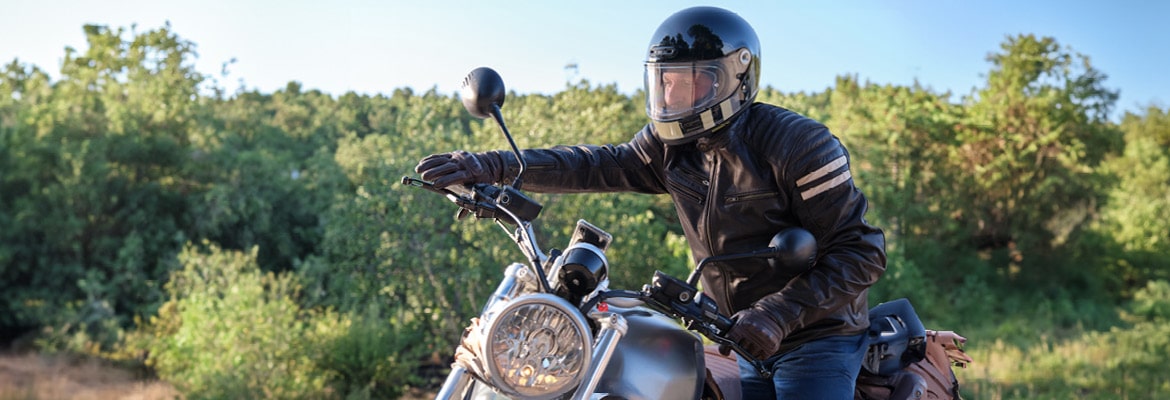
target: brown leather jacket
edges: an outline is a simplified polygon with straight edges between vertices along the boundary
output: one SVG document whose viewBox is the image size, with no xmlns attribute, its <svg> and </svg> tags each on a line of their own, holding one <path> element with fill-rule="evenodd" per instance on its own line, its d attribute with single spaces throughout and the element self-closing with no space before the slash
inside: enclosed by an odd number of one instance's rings
<svg viewBox="0 0 1170 400">
<path fill-rule="evenodd" d="M 774 233 L 795 225 L 809 230 L 818 241 L 818 257 L 815 266 L 807 270 L 778 270 L 762 259 L 710 265 L 702 273 L 703 290 L 716 301 L 726 316 L 751 306 L 767 309 L 786 334 L 780 352 L 817 337 L 861 333 L 868 327 L 866 290 L 882 276 L 886 261 L 883 232 L 864 220 L 868 201 L 852 182 L 847 151 L 824 125 L 789 110 L 758 103 L 712 136 L 688 145 L 668 146 L 657 140 L 648 124 L 628 144 L 597 146 L 585 145 L 523 150 L 528 167 L 524 177 L 524 189 L 536 192 L 604 192 L 627 191 L 671 195 L 696 261 L 708 256 L 743 252 L 766 247 Z M 504 155 L 507 176 L 514 176 L 517 166 L 514 157 Z"/>
</svg>

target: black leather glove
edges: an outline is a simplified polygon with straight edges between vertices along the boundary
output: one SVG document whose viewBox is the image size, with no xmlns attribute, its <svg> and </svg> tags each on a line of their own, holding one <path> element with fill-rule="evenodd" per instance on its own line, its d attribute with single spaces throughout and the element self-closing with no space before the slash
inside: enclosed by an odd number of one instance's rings
<svg viewBox="0 0 1170 400">
<path fill-rule="evenodd" d="M 783 330 L 765 310 L 753 307 L 739 311 L 733 318 L 736 322 L 729 331 L 727 337 L 736 343 L 758 360 L 764 360 L 777 353 L 784 336 Z M 720 352 L 725 351 L 721 347 Z"/>
<path fill-rule="evenodd" d="M 503 168 L 503 163 L 498 153 L 493 152 L 483 153 L 471 153 L 464 151 L 457 151 L 431 155 L 421 159 L 415 170 L 424 181 L 431 181 L 435 187 L 442 188 L 455 184 L 496 183 L 500 179 L 500 175 Z"/>
</svg>

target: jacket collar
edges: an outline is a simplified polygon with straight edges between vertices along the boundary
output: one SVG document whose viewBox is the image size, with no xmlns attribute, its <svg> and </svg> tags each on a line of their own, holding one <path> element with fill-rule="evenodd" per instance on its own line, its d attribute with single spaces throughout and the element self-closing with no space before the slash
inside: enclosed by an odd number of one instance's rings
<svg viewBox="0 0 1170 400">
<path fill-rule="evenodd" d="M 696 140 L 695 144 L 697 149 L 702 152 L 706 152 L 723 148 L 729 143 L 733 134 L 741 131 L 742 127 L 749 118 L 751 107 L 749 106 L 738 115 L 730 122 L 716 129 L 710 134 Z"/>
</svg>

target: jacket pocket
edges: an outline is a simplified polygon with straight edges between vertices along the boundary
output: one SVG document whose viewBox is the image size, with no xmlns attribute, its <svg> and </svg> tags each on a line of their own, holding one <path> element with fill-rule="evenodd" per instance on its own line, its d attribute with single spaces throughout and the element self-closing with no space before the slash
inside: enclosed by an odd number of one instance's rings
<svg viewBox="0 0 1170 400">
<path fill-rule="evenodd" d="M 690 184 L 679 182 L 673 179 L 667 179 L 667 185 L 671 194 L 678 198 L 679 198 L 691 201 L 697 204 L 703 204 L 706 194 L 705 192 L 701 192 Z"/>
<path fill-rule="evenodd" d="M 761 190 L 757 191 L 752 191 L 741 193 L 725 195 L 724 200 L 725 204 L 731 204 L 741 202 L 776 198 L 780 196 L 780 192 L 769 190 Z"/>
<path fill-rule="evenodd" d="M 673 196 L 692 201 L 697 204 L 701 204 L 705 203 L 710 184 L 707 177 L 694 171 L 689 171 L 684 168 L 677 168 L 667 172 L 666 181 L 668 189 Z"/>
</svg>

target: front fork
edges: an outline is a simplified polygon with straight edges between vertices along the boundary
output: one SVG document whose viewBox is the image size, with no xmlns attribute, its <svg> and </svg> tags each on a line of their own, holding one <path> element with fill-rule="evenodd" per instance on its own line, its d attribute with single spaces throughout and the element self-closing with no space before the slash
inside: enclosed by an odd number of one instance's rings
<svg viewBox="0 0 1170 400">
<path fill-rule="evenodd" d="M 531 280 L 529 272 L 522 264 L 514 263 L 506 267 L 504 277 L 486 303 L 481 314 L 486 311 L 497 302 L 511 299 L 519 289 L 519 287 Z M 436 400 L 462 399 L 472 380 L 473 375 L 463 366 L 457 362 L 452 364 L 452 369 L 440 390 L 436 396 Z"/>
<path fill-rule="evenodd" d="M 607 366 L 621 338 L 628 331 L 628 324 L 622 315 L 611 312 L 600 312 L 589 315 L 601 325 L 593 349 L 592 360 L 582 381 L 573 396 L 573 400 L 589 400 L 600 381 Z M 466 368 L 458 363 L 453 363 L 451 371 L 437 395 L 436 400 L 462 399 L 470 385 L 473 377 Z"/>
<path fill-rule="evenodd" d="M 600 329 L 594 347 L 591 364 L 582 382 L 572 398 L 574 400 L 584 400 L 590 398 L 597 386 L 621 337 L 625 335 L 628 329 L 628 325 L 624 317 L 618 313 L 608 312 L 600 312 L 589 315 L 600 324 Z"/>
<path fill-rule="evenodd" d="M 466 390 L 471 380 L 471 376 L 465 368 L 457 363 L 452 365 L 452 369 L 439 392 L 436 396 L 436 400 L 448 400 L 452 399 L 463 398 L 463 394 Z"/>
</svg>

